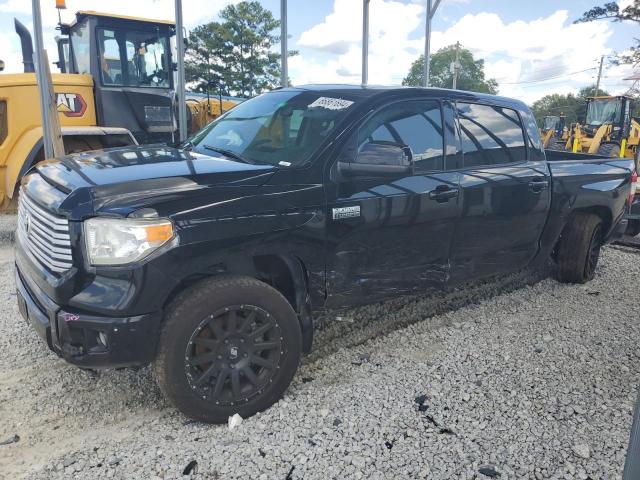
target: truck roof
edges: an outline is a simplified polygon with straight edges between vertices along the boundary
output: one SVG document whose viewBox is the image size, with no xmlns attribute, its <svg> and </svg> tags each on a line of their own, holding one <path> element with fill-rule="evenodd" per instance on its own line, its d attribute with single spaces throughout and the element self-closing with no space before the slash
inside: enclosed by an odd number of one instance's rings
<svg viewBox="0 0 640 480">
<path fill-rule="evenodd" d="M 498 104 L 519 109 L 528 109 L 527 105 L 523 102 L 519 100 L 507 97 L 482 93 L 431 87 L 397 86 L 375 85 L 369 85 L 365 86 L 350 84 L 309 84 L 276 89 L 276 91 L 289 90 L 293 91 L 298 90 L 306 90 L 335 95 L 340 93 L 349 96 L 361 98 L 371 98 L 387 93 L 395 93 L 400 94 L 405 91 L 408 96 L 417 94 L 424 94 L 429 93 L 436 97 L 459 100 L 471 100 L 491 104 Z"/>
</svg>

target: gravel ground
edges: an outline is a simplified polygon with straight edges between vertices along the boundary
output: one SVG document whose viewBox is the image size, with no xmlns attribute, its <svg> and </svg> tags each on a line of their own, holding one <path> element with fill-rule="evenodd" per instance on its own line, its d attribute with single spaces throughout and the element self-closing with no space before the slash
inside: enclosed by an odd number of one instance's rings
<svg viewBox="0 0 640 480">
<path fill-rule="evenodd" d="M 343 322 L 323 322 L 314 354 L 308 356 L 283 400 L 267 411 L 247 420 L 235 429 L 194 423 L 175 411 L 162 399 L 148 369 L 89 373 L 70 366 L 55 357 L 19 317 L 13 292 L 11 253 L 7 246 L 0 248 L 0 296 L 6 303 L 0 314 L 0 442 L 19 436 L 18 442 L 0 446 L 0 477 L 45 479 L 94 478 L 146 478 L 258 479 L 399 478 L 468 479 L 501 478 L 608 479 L 621 477 L 637 386 L 640 381 L 637 341 L 640 336 L 640 308 L 637 303 L 640 251 L 627 247 L 606 247 L 596 280 L 585 286 L 562 285 L 549 278 L 507 293 L 494 294 L 537 279 L 505 279 L 502 285 L 481 287 L 471 291 L 472 305 L 450 310 L 470 301 L 458 291 L 439 302 L 422 298 L 391 302 L 343 313 Z"/>
</svg>

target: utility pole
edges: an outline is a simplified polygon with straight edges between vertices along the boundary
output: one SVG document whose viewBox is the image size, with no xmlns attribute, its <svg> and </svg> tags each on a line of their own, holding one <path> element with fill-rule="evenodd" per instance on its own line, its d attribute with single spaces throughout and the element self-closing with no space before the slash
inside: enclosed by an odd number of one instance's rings
<svg viewBox="0 0 640 480">
<path fill-rule="evenodd" d="M 363 19 L 362 42 L 362 86 L 366 86 L 368 83 L 368 50 L 369 28 L 369 6 L 370 0 L 363 0 Z"/>
<path fill-rule="evenodd" d="M 186 87 L 185 82 L 185 72 L 184 65 L 185 49 L 183 29 L 182 0 L 175 0 L 175 13 L 176 31 L 177 53 L 177 78 L 176 93 L 178 104 L 178 115 L 179 141 L 182 142 L 187 138 L 187 111 L 185 91 Z"/>
<path fill-rule="evenodd" d="M 439 5 L 441 0 L 435 0 L 435 3 L 432 3 L 432 0 L 427 0 L 427 6 L 425 28 L 425 46 L 424 59 L 423 82 L 423 87 L 429 87 L 430 54 L 430 48 L 431 26 L 431 22 L 434 15 Z"/>
<path fill-rule="evenodd" d="M 459 58 L 460 43 L 459 40 L 456 44 L 456 51 L 455 58 L 453 66 L 453 80 L 452 89 L 456 90 L 457 86 L 457 80 L 459 72 L 460 65 Z"/>
<path fill-rule="evenodd" d="M 288 85 L 288 61 L 287 28 L 287 0 L 281 0 L 280 4 L 281 12 L 280 16 L 281 30 L 281 86 L 285 89 Z"/>
<path fill-rule="evenodd" d="M 604 54 L 600 59 L 599 70 L 596 87 L 595 91 L 594 96 L 598 96 L 599 89 L 601 80 L 603 66 Z"/>
</svg>

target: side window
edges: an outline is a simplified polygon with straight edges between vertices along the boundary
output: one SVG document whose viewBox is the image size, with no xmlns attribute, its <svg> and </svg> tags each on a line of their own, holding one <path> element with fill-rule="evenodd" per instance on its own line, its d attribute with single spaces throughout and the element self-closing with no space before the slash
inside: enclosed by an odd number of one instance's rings
<svg viewBox="0 0 640 480">
<path fill-rule="evenodd" d="M 122 85 L 123 81 L 122 68 L 119 44 L 115 36 L 115 32 L 111 30 L 100 30 L 100 60 L 102 81 L 104 85 Z"/>
<path fill-rule="evenodd" d="M 90 50 L 90 37 L 91 37 L 87 21 L 84 22 L 75 27 L 71 35 L 71 42 L 75 61 L 76 73 L 82 74 L 86 74 L 90 73 L 90 61 L 91 57 Z"/>
<path fill-rule="evenodd" d="M 544 157 L 542 153 L 542 143 L 536 122 L 532 112 L 527 109 L 520 112 L 525 124 L 528 140 L 528 144 L 531 151 L 530 159 L 533 161 L 540 160 L 544 160 Z"/>
<path fill-rule="evenodd" d="M 457 103 L 457 108 L 465 167 L 498 165 L 518 162 L 526 160 L 526 149 L 522 127 L 518 115 L 514 110 L 500 107 L 466 103 Z"/>
<path fill-rule="evenodd" d="M 423 172 L 443 169 L 443 137 L 441 111 L 439 103 L 434 101 L 415 101 L 413 102 L 401 102 L 384 108 L 368 120 L 358 131 L 357 146 L 359 152 L 365 144 L 372 142 L 391 142 L 410 147 L 412 152 L 416 172 Z"/>
</svg>

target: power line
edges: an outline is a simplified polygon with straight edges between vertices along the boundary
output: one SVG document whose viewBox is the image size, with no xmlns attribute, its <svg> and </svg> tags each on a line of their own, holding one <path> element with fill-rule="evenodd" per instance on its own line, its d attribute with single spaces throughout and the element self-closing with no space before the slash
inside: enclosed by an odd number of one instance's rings
<svg viewBox="0 0 640 480">
<path fill-rule="evenodd" d="M 575 74 L 582 73 L 596 69 L 596 67 L 592 67 L 590 68 L 578 71 L 566 73 L 565 74 L 553 76 L 541 79 L 525 81 L 515 82 L 500 82 L 500 84 L 505 85 L 511 85 L 530 84 L 544 82 L 550 80 L 567 77 Z"/>
</svg>

